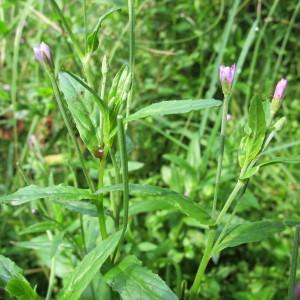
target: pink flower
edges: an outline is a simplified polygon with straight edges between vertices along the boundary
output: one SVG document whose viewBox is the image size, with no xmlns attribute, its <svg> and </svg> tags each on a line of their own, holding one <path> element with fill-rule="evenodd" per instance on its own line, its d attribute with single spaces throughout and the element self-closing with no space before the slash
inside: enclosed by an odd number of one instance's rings
<svg viewBox="0 0 300 300">
<path fill-rule="evenodd" d="M 222 89 L 224 94 L 228 94 L 230 91 L 234 78 L 236 70 L 236 65 L 234 64 L 231 66 L 227 66 L 221 65 L 219 69 L 220 81 L 221 81 Z"/>
<path fill-rule="evenodd" d="M 277 100 L 278 101 L 282 100 L 284 96 L 287 85 L 287 80 L 283 78 L 283 79 L 280 80 L 277 84 L 274 92 L 273 99 Z"/>
<path fill-rule="evenodd" d="M 220 74 L 220 78 L 222 85 L 225 80 L 230 87 L 231 87 L 232 83 L 233 82 L 236 70 L 236 65 L 234 64 L 231 66 L 227 66 L 221 65 L 219 70 Z"/>
<path fill-rule="evenodd" d="M 287 85 L 287 80 L 285 79 L 281 79 L 277 84 L 275 89 L 271 106 L 272 113 L 273 115 L 277 112 L 281 105 L 285 92 Z"/>
<path fill-rule="evenodd" d="M 49 47 L 46 43 L 42 42 L 41 44 L 34 47 L 33 48 L 35 56 L 40 62 L 44 64 L 44 63 L 48 63 L 52 64 L 52 59 L 51 52 Z"/>
</svg>

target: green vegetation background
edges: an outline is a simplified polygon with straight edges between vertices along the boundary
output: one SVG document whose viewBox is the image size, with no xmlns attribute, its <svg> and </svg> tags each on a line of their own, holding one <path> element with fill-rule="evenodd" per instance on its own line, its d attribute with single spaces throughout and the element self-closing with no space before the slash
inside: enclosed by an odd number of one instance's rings
<svg viewBox="0 0 300 300">
<path fill-rule="evenodd" d="M 281 114 L 288 118 L 284 129 L 272 144 L 269 153 L 270 157 L 299 154 L 300 146 L 300 96 L 299 92 L 300 66 L 299 13 L 300 1 L 292 0 L 287 1 L 189 0 L 136 0 L 136 49 L 135 92 L 131 110 L 135 111 L 150 103 L 168 99 L 223 98 L 217 76 L 219 63 L 229 64 L 236 63 L 242 52 L 245 58 L 230 104 L 230 116 L 220 197 L 228 194 L 238 174 L 237 152 L 250 98 L 255 93 L 271 98 L 275 83 L 282 77 L 286 77 L 289 83 Z M 25 185 L 23 177 L 31 183 L 45 186 L 52 183 L 72 183 L 71 167 L 78 165 L 70 148 L 70 143 L 55 104 L 49 81 L 34 58 L 32 47 L 43 40 L 50 45 L 56 64 L 67 70 L 79 73 L 72 59 L 73 50 L 61 30 L 58 18 L 47 1 L 23 1 L 1 0 L 0 8 L 0 194 L 5 194 Z M 212 201 L 218 142 L 213 140 L 206 151 L 212 127 L 217 117 L 215 112 L 209 112 L 207 125 L 203 121 L 205 113 L 150 119 L 133 123 L 129 129 L 132 142 L 131 161 L 139 162 L 132 165 L 135 171 L 130 172 L 130 182 L 165 186 L 181 193 L 189 192 L 194 200 L 210 206 Z M 292 240 L 292 230 L 260 243 L 246 245 L 224 251 L 217 267 L 210 263 L 201 299 L 234 299 L 238 300 L 259 299 L 285 299 Z M 127 246 L 143 263 L 156 272 L 175 290 L 178 277 L 191 284 L 201 256 L 204 243 L 203 234 L 197 227 L 189 226 L 179 213 L 164 210 L 137 216 L 131 220 Z M 300 171 L 297 165 L 277 165 L 266 168 L 253 178 L 240 209 L 239 217 L 254 221 L 264 219 L 299 220 Z M 0 206 L 0 254 L 8 256 L 25 270 L 27 278 L 43 293 L 47 286 L 48 273 L 38 254 L 41 245 L 32 250 L 15 243 L 31 240 L 36 234 L 21 234 L 25 227 L 45 219 L 33 205 L 14 208 Z M 105 21 L 100 33 L 100 49 L 94 59 L 93 73 L 100 75 L 101 59 L 105 53 L 110 59 L 110 80 L 120 66 L 128 61 L 127 2 L 115 0 L 88 0 L 88 29 L 92 30 L 101 15 L 115 5 L 123 7 L 122 11 L 114 14 Z M 84 35 L 82 2 L 78 0 L 60 1 L 75 34 L 80 37 Z M 40 152 L 27 151 L 16 168 L 12 128 L 14 112 L 18 123 L 18 152 L 22 153 L 33 125 L 38 124 L 33 132 L 41 145 Z M 193 177 L 168 154 L 187 160 L 198 174 Z M 65 225 L 76 218 L 76 214 L 64 211 Z M 235 4 L 238 8 L 231 27 L 228 21 Z M 197 157 L 198 142 L 201 150 Z M 88 165 L 93 172 L 92 162 Z"/>
</svg>

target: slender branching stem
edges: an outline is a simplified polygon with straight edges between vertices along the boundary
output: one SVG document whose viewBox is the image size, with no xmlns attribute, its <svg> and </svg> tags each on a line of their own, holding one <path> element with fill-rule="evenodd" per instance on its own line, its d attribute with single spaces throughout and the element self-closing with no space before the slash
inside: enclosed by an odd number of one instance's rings
<svg viewBox="0 0 300 300">
<path fill-rule="evenodd" d="M 115 226 L 117 230 L 119 228 L 120 210 L 120 192 L 115 192 L 115 194 L 113 200 L 113 206 L 114 214 Z M 121 182 L 120 169 L 116 160 L 115 153 L 112 151 L 110 151 L 111 160 L 115 171 L 115 184 L 119 184 Z"/>
<path fill-rule="evenodd" d="M 56 255 L 53 255 L 52 259 L 51 260 L 51 264 L 50 275 L 48 287 L 46 296 L 45 300 L 49 300 L 51 299 L 52 289 L 54 283 L 55 275 L 55 269 Z"/>
<path fill-rule="evenodd" d="M 211 257 L 211 254 L 214 242 L 216 235 L 216 231 L 214 230 L 210 230 L 208 235 L 208 239 L 206 247 L 197 272 L 196 276 L 190 291 L 190 300 L 196 300 L 200 284 L 204 275 L 207 266 Z"/>
<path fill-rule="evenodd" d="M 224 152 L 225 144 L 226 128 L 227 122 L 228 106 L 230 95 L 226 94 L 224 97 L 221 127 L 220 137 L 219 152 L 218 158 L 217 171 L 215 185 L 214 195 L 212 212 L 215 213 L 217 206 L 218 194 L 221 175 L 222 171 L 223 161 Z"/>
<path fill-rule="evenodd" d="M 87 5 L 86 0 L 83 0 L 83 4 L 84 20 L 84 25 L 85 41 L 85 53 L 87 53 L 87 38 L 88 34 L 87 21 Z"/>
<path fill-rule="evenodd" d="M 103 203 L 104 199 L 104 197 L 103 193 L 100 193 L 98 200 L 96 205 L 97 205 L 100 228 L 102 239 L 106 239 L 107 237 L 107 233 L 105 220 L 104 207 Z M 99 168 L 99 175 L 98 188 L 100 189 L 104 187 L 104 182 L 105 162 L 106 158 L 102 158 L 100 161 Z"/>
<path fill-rule="evenodd" d="M 123 224 L 122 231 L 119 243 L 119 247 L 121 245 L 124 239 L 127 228 L 128 222 L 128 218 L 129 196 L 129 192 L 128 171 L 128 164 L 127 151 L 125 135 L 123 120 L 123 116 L 118 116 L 117 120 L 118 126 L 118 139 L 120 155 L 121 164 L 122 170 L 123 192 L 123 210 L 124 214 L 123 219 Z M 114 256 L 114 261 L 117 253 L 117 249 Z"/>
</svg>

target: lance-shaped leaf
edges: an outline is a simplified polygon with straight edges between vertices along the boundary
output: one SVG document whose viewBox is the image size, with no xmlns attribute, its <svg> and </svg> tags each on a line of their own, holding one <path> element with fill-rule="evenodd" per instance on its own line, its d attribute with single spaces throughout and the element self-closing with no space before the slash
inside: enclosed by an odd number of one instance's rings
<svg viewBox="0 0 300 300">
<path fill-rule="evenodd" d="M 150 270 L 142 266 L 141 262 L 134 256 L 127 256 L 116 266 L 106 273 L 104 277 L 107 283 L 111 286 L 114 291 L 118 292 L 123 300 L 162 300 L 160 299 L 169 300 L 178 300 L 177 296 L 175 295 L 161 278 Z"/>
<path fill-rule="evenodd" d="M 67 104 L 80 135 L 83 141 L 91 153 L 94 153 L 98 146 L 101 138 L 99 131 L 97 130 L 99 127 L 99 115 L 100 113 L 93 99 L 94 95 L 78 80 L 73 76 L 68 73 L 64 72 L 60 72 L 58 77 L 59 81 L 60 88 L 66 100 Z"/>
<path fill-rule="evenodd" d="M 252 222 L 240 224 L 231 228 L 226 234 L 225 236 L 217 246 L 214 250 L 214 255 L 226 248 L 230 247 L 234 247 L 246 243 L 257 242 L 275 235 L 275 234 L 284 230 L 286 226 L 281 222 L 272 221 L 264 220 L 265 221 Z"/>
<path fill-rule="evenodd" d="M 286 157 L 288 158 L 282 157 L 276 158 L 272 160 L 261 163 L 258 165 L 246 171 L 244 175 L 241 177 L 240 178 L 241 180 L 249 178 L 256 174 L 257 174 L 260 169 L 260 168 L 265 167 L 270 165 L 279 164 L 300 164 L 300 156 L 295 156 L 293 157 Z"/>
<path fill-rule="evenodd" d="M 208 212 L 204 208 L 198 204 L 196 204 L 188 198 L 182 195 L 171 190 L 155 186 L 134 184 L 129 184 L 129 190 L 131 194 L 142 194 L 156 196 L 158 201 L 164 202 L 171 207 L 176 209 L 180 211 L 188 216 L 192 217 L 202 224 L 208 224 L 212 221 L 210 216 Z M 98 190 L 96 193 L 97 194 L 105 193 L 115 191 L 122 191 L 123 187 L 120 183 L 119 185 L 108 186 Z"/>
<path fill-rule="evenodd" d="M 157 103 L 151 105 L 143 108 L 137 112 L 129 116 L 126 120 L 129 121 L 135 120 L 151 116 L 158 116 L 185 113 L 202 109 L 204 109 L 221 106 L 222 102 L 214 99 L 201 99 L 199 100 L 176 100 L 164 101 Z"/>
<path fill-rule="evenodd" d="M 239 160 L 241 167 L 245 164 L 253 160 L 261 150 L 264 141 L 266 130 L 266 125 L 265 114 L 262 101 L 260 97 L 254 96 L 250 104 L 248 125 L 246 127 L 246 136 L 242 139 L 240 148 L 241 150 Z"/>
<path fill-rule="evenodd" d="M 93 279 L 99 271 L 102 265 L 106 260 L 114 251 L 120 239 L 121 233 L 120 231 L 111 235 L 105 240 L 101 241 L 91 252 L 86 255 L 83 259 L 77 266 L 73 273 L 67 278 L 63 288 L 58 298 L 60 300 L 77 300 Z"/>
<path fill-rule="evenodd" d="M 93 32 L 89 34 L 87 38 L 87 42 L 88 48 L 90 52 L 94 52 L 98 48 L 99 44 L 98 34 L 104 20 L 110 15 L 114 12 L 115 12 L 122 9 L 120 8 L 113 8 L 100 17 L 96 26 Z"/>
<path fill-rule="evenodd" d="M 14 193 L 9 195 L 3 196 L 0 197 L 0 202 L 9 204 L 14 205 L 20 205 L 32 201 L 40 199 L 45 199 L 66 201 L 71 200 L 94 199 L 97 197 L 87 189 L 80 189 L 75 187 L 59 185 L 55 186 L 45 187 L 40 187 L 35 185 L 31 185 L 20 189 Z"/>
</svg>

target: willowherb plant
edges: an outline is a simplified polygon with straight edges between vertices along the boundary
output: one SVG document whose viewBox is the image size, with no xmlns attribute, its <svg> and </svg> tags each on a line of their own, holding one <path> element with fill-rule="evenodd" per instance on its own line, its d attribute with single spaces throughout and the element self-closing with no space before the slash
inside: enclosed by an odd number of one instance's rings
<svg viewBox="0 0 300 300">
<path fill-rule="evenodd" d="M 36 204 L 37 211 L 42 211 L 50 221 L 37 229 L 46 232 L 42 237 L 49 245 L 50 250 L 44 262 L 50 270 L 48 288 L 44 295 L 46 300 L 53 298 L 53 293 L 59 300 L 94 299 L 160 299 L 164 300 L 185 299 L 200 299 L 201 284 L 204 280 L 207 267 L 212 258 L 217 257 L 224 249 L 247 243 L 260 241 L 285 229 L 286 224 L 279 221 L 264 220 L 255 222 L 234 223 L 239 203 L 248 186 L 250 179 L 262 168 L 274 163 L 292 163 L 299 162 L 299 158 L 278 158 L 271 161 L 263 161 L 264 155 L 268 146 L 284 124 L 285 118 L 275 119 L 285 95 L 287 80 L 281 79 L 276 86 L 273 98 L 264 101 L 259 95 L 254 96 L 250 104 L 248 119 L 240 145 L 238 160 L 240 170 L 235 185 L 226 200 L 220 201 L 220 183 L 222 178 L 223 160 L 225 150 L 228 109 L 236 78 L 236 65 L 228 66 L 221 65 L 219 71 L 220 81 L 224 97 L 223 101 L 212 99 L 180 100 L 170 100 L 152 104 L 130 114 L 129 107 L 133 96 L 134 74 L 134 19 L 133 2 L 129 1 L 131 35 L 129 65 L 123 65 L 115 76 L 111 76 L 108 56 L 104 55 L 101 66 L 97 66 L 98 73 L 93 72 L 93 58 L 99 46 L 98 35 L 101 26 L 106 17 L 120 9 L 112 9 L 100 18 L 93 31 L 85 35 L 85 50 L 73 33 L 55 1 L 51 0 L 51 4 L 60 17 L 80 64 L 82 74 L 74 74 L 66 70 L 57 70 L 55 63 L 55 52 L 44 42 L 33 48 L 35 56 L 49 77 L 60 114 L 68 131 L 68 137 L 72 140 L 71 157 L 74 149 L 79 160 L 81 170 L 88 188 L 84 188 L 79 175 L 74 171 L 74 185 L 53 185 L 45 186 L 29 185 L 21 188 L 12 194 L 0 197 L 0 202 L 16 206 L 24 204 Z M 218 157 L 213 198 L 209 206 L 197 203 L 193 193 L 194 183 L 187 182 L 188 187 L 184 194 L 156 186 L 137 184 L 129 184 L 128 163 L 129 134 L 126 127 L 132 122 L 143 118 L 179 114 L 211 108 L 217 109 L 222 107 Z M 135 207 L 129 200 L 130 195 L 135 193 L 144 196 L 158 197 L 157 202 L 164 204 L 163 209 L 174 209 L 191 218 L 206 233 L 206 245 L 196 274 L 189 290 L 185 281 L 180 282 L 176 294 L 171 289 L 160 277 L 144 266 L 134 254 L 134 250 L 126 246 L 128 227 L 133 226 L 129 219 L 129 210 Z M 22 274 L 21 270 L 8 258 L 0 256 L 0 265 L 9 271 L 1 279 L 0 283 L 12 297 L 19 299 L 41 299 Z M 181 161 L 188 171 L 187 177 L 198 183 L 200 170 L 195 170 L 186 163 Z M 68 226 L 64 224 L 64 216 L 66 209 L 77 213 L 75 221 Z M 71 261 L 66 275 L 57 266 L 64 260 Z M 92 176 L 94 170 L 89 168 L 91 162 L 98 165 L 96 175 Z M 56 206 L 63 207 L 60 218 L 55 215 Z M 175 155 L 169 155 L 169 159 L 177 162 L 183 159 Z M 55 278 L 61 279 L 63 287 L 55 287 Z M 36 142 L 35 138 L 30 138 L 31 149 L 35 147 Z M 93 218 L 97 218 L 98 228 L 94 228 Z M 294 292 L 294 282 L 289 288 Z M 108 292 L 101 294 L 101 288 Z M 296 275 L 292 272 L 291 278 Z"/>
</svg>

